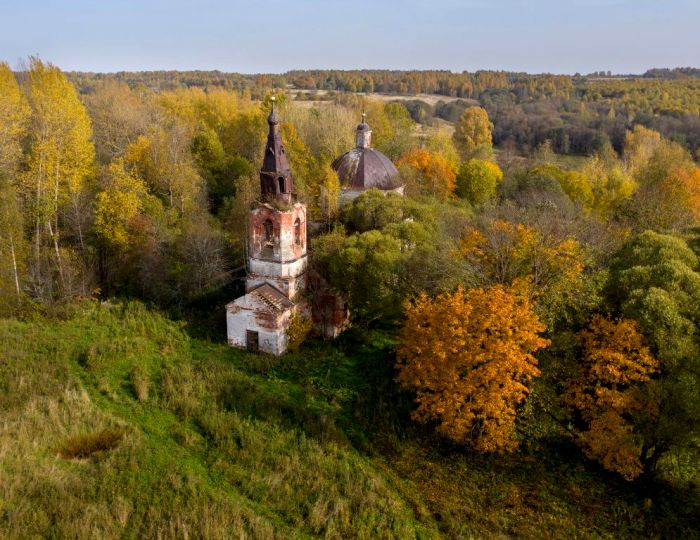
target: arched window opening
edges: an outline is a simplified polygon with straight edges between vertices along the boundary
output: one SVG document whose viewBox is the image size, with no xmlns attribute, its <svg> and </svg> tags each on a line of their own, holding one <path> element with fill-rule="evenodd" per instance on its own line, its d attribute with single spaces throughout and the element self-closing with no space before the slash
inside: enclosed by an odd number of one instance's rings
<svg viewBox="0 0 700 540">
<path fill-rule="evenodd" d="M 279 187 L 279 193 L 284 193 L 285 191 L 285 178 L 280 176 L 278 179 Z"/>
<path fill-rule="evenodd" d="M 273 243 L 273 224 L 271 220 L 267 219 L 264 223 L 265 240 L 266 244 L 272 245 Z"/>
<path fill-rule="evenodd" d="M 297 245 L 301 245 L 301 223 L 299 218 L 297 218 L 294 223 L 294 234 L 295 242 Z"/>
</svg>

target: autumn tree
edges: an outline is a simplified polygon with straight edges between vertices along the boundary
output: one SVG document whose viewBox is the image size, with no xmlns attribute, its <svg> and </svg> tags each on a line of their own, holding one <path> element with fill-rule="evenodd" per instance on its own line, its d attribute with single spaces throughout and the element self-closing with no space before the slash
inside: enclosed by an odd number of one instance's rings
<svg viewBox="0 0 700 540">
<path fill-rule="evenodd" d="M 468 444 L 478 451 L 491 452 L 513 451 L 518 444 L 515 434 L 515 423 L 518 411 L 527 398 L 531 380 L 540 374 L 534 352 L 550 343 L 539 335 L 544 329 L 527 299 L 498 285 L 488 289 L 458 289 L 453 293 L 445 293 L 433 299 L 423 295 L 415 303 L 406 305 L 406 320 L 400 334 L 400 345 L 397 351 L 398 382 L 404 388 L 415 391 L 417 408 L 412 414 L 413 419 L 423 422 L 436 421 L 438 433 L 458 443 Z"/>
<path fill-rule="evenodd" d="M 471 107 L 466 109 L 455 126 L 455 131 L 453 137 L 455 145 L 464 158 L 478 157 L 477 154 L 490 154 L 492 143 L 492 135 L 493 125 L 489 119 L 488 114 L 485 109 L 478 107 Z"/>
<path fill-rule="evenodd" d="M 473 205 L 481 204 L 493 198 L 496 194 L 497 187 L 503 179 L 503 173 L 497 164 L 489 161 L 470 159 L 460 165 L 456 178 L 456 191 L 458 196 L 467 200 Z"/>
<path fill-rule="evenodd" d="M 125 169 L 123 159 L 116 159 L 106 168 L 102 182 L 102 189 L 96 194 L 94 209 L 94 231 L 105 244 L 117 250 L 123 250 L 127 248 L 129 243 L 129 225 L 133 219 L 141 210 L 143 206 L 143 199 L 147 193 L 146 185 L 133 170 L 129 171 Z"/>
<path fill-rule="evenodd" d="M 328 228 L 330 228 L 331 224 L 338 218 L 340 210 L 340 185 L 338 175 L 328 162 L 322 168 L 322 175 L 320 181 L 319 208 L 322 217 Z"/>
<path fill-rule="evenodd" d="M 429 132 L 424 140 L 424 146 L 432 152 L 439 155 L 448 161 L 454 170 L 457 170 L 459 165 L 460 157 L 455 147 L 453 139 L 448 131 L 440 129 Z"/>
<path fill-rule="evenodd" d="M 597 154 L 588 159 L 582 168 L 581 173 L 589 179 L 593 199 L 591 205 L 593 212 L 601 218 L 609 218 L 619 209 L 622 204 L 628 201 L 637 188 L 637 184 L 634 179 L 625 168 L 621 162 L 614 157 L 614 150 L 606 154 L 604 153 Z"/>
<path fill-rule="evenodd" d="M 651 152 L 645 163 L 637 165 L 635 171 L 638 188 L 626 209 L 627 215 L 638 230 L 648 228 L 658 230 L 679 230 L 700 222 L 700 170 L 685 149 L 679 145 L 668 141 L 662 140 Z"/>
<path fill-rule="evenodd" d="M 396 162 L 405 177 L 415 178 L 415 185 L 408 181 L 407 189 L 416 193 L 433 197 L 439 200 L 446 200 L 454 196 L 455 183 L 456 179 L 455 173 L 449 162 L 443 157 L 424 148 L 412 148 Z"/>
<path fill-rule="evenodd" d="M 30 212 L 34 227 L 33 236 L 34 250 L 32 263 L 34 290 L 37 294 L 49 284 L 52 278 L 47 278 L 44 249 L 47 239 L 51 247 L 60 285 L 64 293 L 70 292 L 70 278 L 74 270 L 69 263 L 70 254 L 64 253 L 62 243 L 63 232 L 73 235 L 80 250 L 84 249 L 85 233 L 84 228 L 89 202 L 86 198 L 86 187 L 94 172 L 95 149 L 91 139 L 92 134 L 90 119 L 73 86 L 58 68 L 34 58 L 30 62 L 29 79 L 29 101 L 31 106 L 30 149 L 27 167 L 24 177 L 24 194 L 30 202 Z"/>
<path fill-rule="evenodd" d="M 284 121 L 294 127 L 295 133 L 317 163 L 330 162 L 354 146 L 354 131 L 359 121 L 360 115 L 341 105 L 331 104 L 323 107 L 308 109 L 297 106 L 290 106 L 284 116 Z M 292 137 L 287 133 L 288 141 L 292 143 Z"/>
<path fill-rule="evenodd" d="M 22 154 L 21 142 L 26 135 L 27 123 L 30 111 L 27 103 L 8 64 L 0 63 L 0 277 L 0 310 L 4 304 L 12 305 L 21 299 L 23 274 L 25 255 L 25 244 L 23 228 L 23 215 L 17 190 L 17 176 Z"/>
<path fill-rule="evenodd" d="M 319 179 L 318 165 L 307 146 L 301 138 L 293 124 L 285 121 L 281 126 L 281 133 L 286 154 L 291 168 L 294 173 L 294 184 L 295 190 L 300 199 L 308 205 L 314 214 L 318 214 L 320 210 L 320 201 L 322 180 Z"/>
<path fill-rule="evenodd" d="M 151 102 L 151 94 L 131 90 L 127 84 L 106 80 L 96 87 L 94 91 L 84 96 L 85 103 L 91 119 L 93 128 L 93 135 L 98 160 L 104 164 L 109 163 L 113 158 L 122 155 L 128 145 L 136 140 L 138 136 L 146 133 L 148 126 L 154 119 L 156 111 Z"/>
<path fill-rule="evenodd" d="M 584 254 L 578 242 L 571 238 L 559 239 L 548 236 L 532 226 L 495 219 L 480 228 L 469 228 L 461 240 L 460 253 L 469 263 L 472 269 L 470 282 L 482 287 L 497 284 L 508 286 L 516 284 L 524 289 L 531 300 L 536 301 L 539 314 L 549 326 L 565 314 L 570 307 L 577 305 L 583 285 L 582 274 L 584 266 Z"/>
<path fill-rule="evenodd" d="M 565 402 L 578 413 L 583 426 L 578 435 L 578 440 L 587 456 L 598 461 L 607 469 L 619 473 L 629 481 L 643 473 L 643 460 L 648 447 L 644 438 L 644 426 L 658 414 L 658 405 L 651 379 L 658 371 L 659 363 L 643 343 L 643 339 L 635 321 L 628 319 L 614 321 L 596 314 L 585 331 L 580 332 L 583 348 L 583 356 L 578 375 L 569 384 L 564 396 Z"/>
<path fill-rule="evenodd" d="M 373 146 L 384 153 L 391 159 L 395 160 L 406 153 L 411 148 L 413 129 L 415 124 L 405 106 L 400 103 L 392 102 L 394 103 L 382 103 L 382 108 L 381 113 L 385 119 L 384 126 L 374 126 L 375 119 L 370 113 L 368 116 L 368 121 L 373 130 Z"/>
<path fill-rule="evenodd" d="M 643 167 L 647 164 L 655 150 L 659 148 L 663 143 L 661 134 L 638 124 L 634 126 L 633 130 L 626 133 L 624 143 L 624 159 L 630 173 L 634 175 Z"/>
<path fill-rule="evenodd" d="M 162 199 L 166 206 L 181 215 L 187 215 L 201 211 L 204 204 L 203 182 L 195 166 L 191 151 L 191 140 L 186 128 L 177 125 L 167 129 L 159 128 L 144 136 L 139 136 L 125 151 L 124 159 L 127 167 L 135 170 L 146 183 L 151 191 Z"/>
</svg>

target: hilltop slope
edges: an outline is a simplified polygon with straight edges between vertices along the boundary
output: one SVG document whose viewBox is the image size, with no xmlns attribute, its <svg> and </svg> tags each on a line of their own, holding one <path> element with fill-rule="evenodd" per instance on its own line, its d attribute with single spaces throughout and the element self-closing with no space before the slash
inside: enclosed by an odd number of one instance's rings
<svg viewBox="0 0 700 540">
<path fill-rule="evenodd" d="M 688 537 L 693 525 L 691 509 L 675 508 L 670 497 L 643 497 L 564 447 L 545 454 L 488 458 L 468 455 L 458 449 L 441 447 L 405 421 L 409 401 L 392 390 L 389 339 L 377 334 L 372 342 L 313 343 L 303 350 L 279 359 L 247 354 L 191 334 L 191 329 L 139 304 L 84 303 L 66 320 L 0 321 L 0 536 L 9 538 L 44 537 L 69 538 L 310 538 L 470 538 L 505 534 L 515 537 L 590 537 L 663 536 L 674 530 Z"/>
</svg>

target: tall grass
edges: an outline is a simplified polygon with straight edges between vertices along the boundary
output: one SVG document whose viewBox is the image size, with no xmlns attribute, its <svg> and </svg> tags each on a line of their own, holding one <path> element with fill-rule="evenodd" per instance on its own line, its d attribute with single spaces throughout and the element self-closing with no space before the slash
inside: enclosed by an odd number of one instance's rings
<svg viewBox="0 0 700 540">
<path fill-rule="evenodd" d="M 377 538 L 586 537 L 663 536 L 662 530 L 688 538 L 693 522 L 690 498 L 685 511 L 663 499 L 640 495 L 571 453 L 480 458 L 426 439 L 405 424 L 405 405 L 394 394 L 386 338 L 358 345 L 313 345 L 281 359 L 252 355 L 189 336 L 187 327 L 137 303 L 86 303 L 69 319 L 0 320 L 0 538 Z"/>
</svg>

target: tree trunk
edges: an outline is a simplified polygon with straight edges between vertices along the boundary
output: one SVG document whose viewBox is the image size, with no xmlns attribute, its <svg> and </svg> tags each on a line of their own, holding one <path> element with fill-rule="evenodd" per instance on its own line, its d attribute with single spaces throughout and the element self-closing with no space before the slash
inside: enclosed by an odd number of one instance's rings
<svg viewBox="0 0 700 540">
<path fill-rule="evenodd" d="M 79 237 L 79 241 L 82 254 L 85 251 L 82 230 L 81 218 L 76 198 L 77 198 L 77 194 L 72 194 L 72 199 L 78 231 Z"/>
<path fill-rule="evenodd" d="M 21 299 L 21 294 L 18 273 L 16 258 L 14 247 L 13 237 L 10 233 L 10 243 L 12 260 L 14 275 L 15 284 L 17 297 L 19 302 Z"/>
<path fill-rule="evenodd" d="M 59 230 L 58 223 L 59 215 L 58 208 L 59 189 L 60 179 L 60 167 L 58 161 L 56 164 L 54 188 L 54 220 L 55 224 L 54 227 L 57 235 Z"/>
<path fill-rule="evenodd" d="M 35 212 L 36 212 L 35 235 L 35 261 L 37 277 L 40 279 L 41 273 L 41 265 L 40 261 L 41 251 L 41 215 L 40 211 L 42 191 L 43 158 L 43 154 L 40 153 L 38 165 L 38 170 L 36 192 L 36 207 Z"/>
<path fill-rule="evenodd" d="M 65 292 L 65 281 L 63 269 L 58 242 L 57 234 L 54 233 L 50 220 L 46 222 L 51 238 L 53 242 L 55 251 L 61 284 Z"/>
</svg>

